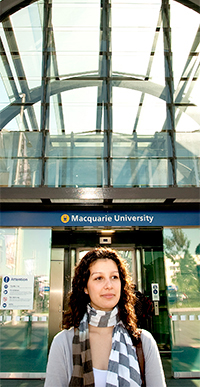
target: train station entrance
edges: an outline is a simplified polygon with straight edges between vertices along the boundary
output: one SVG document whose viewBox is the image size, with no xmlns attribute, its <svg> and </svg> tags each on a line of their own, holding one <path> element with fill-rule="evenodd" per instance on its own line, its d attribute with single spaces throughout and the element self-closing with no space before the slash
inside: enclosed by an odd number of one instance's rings
<svg viewBox="0 0 200 387">
<path fill-rule="evenodd" d="M 0 230 L 0 268 L 1 308 L 0 312 L 1 378 L 44 378 L 49 347 L 55 334 L 62 329 L 62 313 L 66 306 L 66 298 L 72 282 L 75 265 L 87 251 L 95 247 L 104 246 L 116 249 L 127 262 L 136 288 L 144 298 L 146 305 L 142 318 L 141 327 L 151 332 L 157 343 L 161 354 L 170 358 L 174 377 L 199 377 L 200 343 L 199 333 L 200 315 L 199 295 L 200 291 L 200 229 L 198 225 L 198 214 L 190 213 L 156 213 L 137 214 L 133 213 L 119 214 L 108 213 L 97 215 L 93 213 L 85 214 L 48 212 L 44 213 L 19 213 L 17 217 L 8 212 L 2 215 L 3 225 Z M 106 224 L 89 225 L 93 218 L 96 220 L 105 218 Z M 124 222 L 133 224 L 124 226 L 119 224 L 119 215 Z M 118 224 L 108 224 L 113 219 Z M 24 287 L 25 282 L 33 285 Z M 78 225 L 87 221 L 88 225 Z M 186 228 L 184 222 L 191 223 Z M 12 292 L 14 283 L 15 296 Z"/>
<path fill-rule="evenodd" d="M 95 229 L 93 228 L 86 230 L 79 228 L 74 230 L 70 229 L 65 231 L 52 230 L 52 256 L 51 267 L 50 290 L 49 331 L 49 344 L 52 338 L 60 328 L 62 316 L 62 302 L 65 309 L 66 295 L 70 289 L 75 265 L 84 254 L 93 247 L 104 246 L 112 248 L 118 251 L 122 257 L 126 259 L 132 276 L 133 282 L 136 286 L 137 291 L 141 293 L 143 297 L 143 309 L 141 317 L 142 321 L 141 324 L 143 328 L 149 330 L 155 338 L 161 350 L 166 351 L 170 349 L 169 317 L 167 305 L 167 300 L 163 248 L 162 228 L 156 228 L 151 230 L 139 228 L 137 230 L 125 229 Z M 152 283 L 159 288 L 159 294 L 154 302 Z M 60 290 L 57 288 L 60 283 Z"/>
</svg>

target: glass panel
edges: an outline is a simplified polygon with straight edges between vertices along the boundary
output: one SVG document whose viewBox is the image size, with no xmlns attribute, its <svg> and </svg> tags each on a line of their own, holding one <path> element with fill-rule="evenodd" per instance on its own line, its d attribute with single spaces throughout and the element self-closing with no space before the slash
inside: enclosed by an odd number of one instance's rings
<svg viewBox="0 0 200 387">
<path fill-rule="evenodd" d="M 200 186 L 200 158 L 192 158 L 188 159 L 184 158 L 177 158 L 176 162 L 176 166 L 177 182 L 178 186 Z"/>
<path fill-rule="evenodd" d="M 63 186 L 84 187 L 86 186 L 91 187 L 100 187 L 104 185 L 103 168 L 104 164 L 103 160 L 99 160 L 95 158 L 91 159 L 84 159 L 80 158 L 76 159 L 68 158 L 67 160 L 51 159 L 47 160 L 45 166 L 45 185 L 55 187 Z"/>
<path fill-rule="evenodd" d="M 2 156 L 6 158 L 21 157 L 26 157 L 37 158 L 41 157 L 42 153 L 42 133 L 36 132 L 12 132 L 12 133 L 1 131 L 0 138 L 0 151 Z"/>
<path fill-rule="evenodd" d="M 184 157 L 189 158 L 194 156 L 199 157 L 200 153 L 200 132 L 195 132 L 193 133 L 176 133 L 176 145 L 175 143 L 176 149 L 176 156 L 179 157 Z"/>
<path fill-rule="evenodd" d="M 126 81 L 127 88 L 113 88 L 113 132 L 124 133 L 128 133 L 130 134 L 137 131 L 137 133 L 143 135 L 145 134 L 150 135 L 160 131 L 166 118 L 166 106 L 165 101 L 159 98 L 161 91 L 162 90 L 155 85 L 152 90 L 140 81 Z M 151 92 L 158 96 L 151 95 Z"/>
<path fill-rule="evenodd" d="M 82 133 L 77 134 L 71 133 L 70 135 L 54 136 L 46 135 L 46 144 L 45 153 L 46 157 L 51 158 L 58 158 L 58 159 L 62 158 L 83 157 L 99 157 L 103 158 L 104 150 L 103 146 L 104 136 L 101 134 L 80 134 Z"/>
<path fill-rule="evenodd" d="M 133 250 L 121 250 L 117 249 L 118 252 L 121 257 L 127 261 L 128 267 L 130 272 L 132 273 L 133 266 L 134 252 Z"/>
<path fill-rule="evenodd" d="M 40 114 L 40 103 L 35 103 L 34 106 L 30 106 L 30 103 L 25 101 L 23 106 L 21 105 L 22 101 L 22 96 L 13 104 L 8 105 L 4 110 L 2 107 L 1 118 L 1 128 L 2 128 L 8 131 L 26 131 L 30 130 L 31 131 L 35 131 L 39 130 Z M 35 91 L 35 95 L 34 102 L 38 102 L 37 101 L 40 96 L 41 90 L 37 88 Z M 3 105 L 1 103 L 1 108 Z M 34 117 L 37 116 L 37 120 L 36 117 Z"/>
<path fill-rule="evenodd" d="M 150 59 L 151 46 L 154 38 L 155 30 L 155 25 L 157 24 L 160 8 L 160 1 L 159 0 L 152 2 L 144 2 L 141 4 L 137 2 L 124 2 L 112 1 L 112 48 L 113 52 L 112 57 L 112 61 L 113 71 L 123 73 L 132 74 L 138 77 L 143 77 L 146 75 Z M 163 62 L 160 63 L 160 68 L 163 67 Z M 163 56 L 161 54 L 161 61 L 163 60 Z"/>
<path fill-rule="evenodd" d="M 36 132 L 11 132 L 11 133 L 2 131 L 0 137 L 0 149 L 2 157 L 0 164 L 0 186 L 30 186 L 35 187 L 41 185 L 41 173 L 42 161 L 38 159 L 41 155 L 42 151 L 42 133 Z"/>
<path fill-rule="evenodd" d="M 6 121 L 1 121 L 2 126 L 8 130 L 38 130 L 40 125 L 40 116 L 38 111 L 33 105 L 33 96 L 30 91 L 39 89 L 41 84 L 42 50 L 42 41 L 43 33 L 42 29 L 43 11 L 43 6 L 41 2 L 35 2 L 35 3 L 21 9 L 13 14 L 10 18 L 6 18 L 2 23 L 1 35 L 2 41 L 1 49 L 4 55 L 1 67 L 1 71 L 3 83 L 2 94 L 2 100 L 4 107 L 8 106 L 2 117 L 6 116 Z M 24 103 L 28 116 L 27 118 L 24 113 L 24 107 Z M 10 102 L 15 102 L 15 106 L 9 106 Z M 10 121 L 15 117 L 12 123 Z"/>
<path fill-rule="evenodd" d="M 113 89 L 113 131 L 127 133 L 131 133 L 133 130 L 140 134 L 150 134 L 156 131 L 160 131 L 166 118 L 166 112 L 165 103 L 162 99 L 163 86 L 165 82 L 163 50 L 163 40 L 160 13 L 161 3 L 159 0 L 152 2 L 145 1 L 141 4 L 135 1 L 129 2 L 124 2 L 112 1 L 112 65 L 113 75 L 123 75 L 125 80 L 129 76 L 125 83 L 127 89 L 120 89 L 124 86 L 122 81 L 120 85 L 121 87 Z"/>
<path fill-rule="evenodd" d="M 147 321 L 147 329 L 152 333 L 155 338 L 160 350 L 170 350 L 169 320 L 167 306 L 167 300 L 166 289 L 165 276 L 163 255 L 163 251 L 150 248 L 145 248 L 143 251 L 143 258 L 144 284 L 144 294 L 150 301 L 152 298 L 151 283 L 159 283 L 159 292 L 160 296 L 159 307 L 159 314 L 155 316 L 155 311 L 150 315 Z"/>
<path fill-rule="evenodd" d="M 200 339 L 200 242 L 200 228 L 177 228 L 171 228 L 169 229 L 164 229 L 164 249 L 167 287 L 168 291 L 168 305 L 171 323 L 172 367 L 174 372 L 200 372 L 200 349 L 199 345 Z"/>
<path fill-rule="evenodd" d="M 166 158 L 172 156 L 172 149 L 170 143 L 170 139 L 168 133 L 156 133 L 153 137 L 153 135 L 140 136 L 135 133 L 132 136 L 128 135 L 113 134 L 112 139 L 112 170 L 113 186 L 125 187 L 128 186 L 166 186 L 172 183 L 172 176 L 171 165 Z"/>
<path fill-rule="evenodd" d="M 112 154 L 115 158 L 124 156 L 125 157 L 139 157 L 146 158 L 153 157 L 151 158 L 162 157 L 172 157 L 171 149 L 168 145 L 169 141 L 169 135 L 166 133 L 156 133 L 153 137 L 153 135 L 140 136 L 135 133 L 131 135 L 119 134 L 113 134 L 112 139 Z"/>
<path fill-rule="evenodd" d="M 72 74 L 98 71 L 99 51 L 99 36 L 100 12 L 99 1 L 86 1 L 75 3 L 72 1 L 62 1 L 52 0 L 52 19 L 54 30 L 55 47 L 57 52 L 57 59 L 58 69 L 60 76 L 64 76 Z"/>
<path fill-rule="evenodd" d="M 22 159 L 1 159 L 0 170 L 0 186 L 28 186 L 35 187 L 40 185 L 41 181 L 42 161 L 35 159 Z"/>
<path fill-rule="evenodd" d="M 102 134 L 77 134 L 71 133 L 71 135 L 53 136 L 46 136 L 46 147 L 45 151 L 48 158 L 46 161 L 45 170 L 45 185 L 52 186 L 88 186 L 95 187 L 105 185 L 104 168 L 104 149 L 103 145 L 104 137 Z"/>
<path fill-rule="evenodd" d="M 176 131 L 187 131 L 192 132 L 200 129 L 200 124 L 198 116 L 200 107 L 199 100 L 199 91 L 200 87 L 198 50 L 199 42 L 199 14 L 176 1 L 172 1 L 170 6 L 171 8 L 171 38 L 173 57 L 173 73 L 175 90 L 176 118 L 175 125 L 176 123 Z M 185 43 L 180 45 L 180 38 Z"/>
<path fill-rule="evenodd" d="M 50 131 L 51 135 L 60 133 L 83 132 L 87 132 L 96 130 L 97 101 L 97 87 L 82 87 L 80 81 L 73 82 L 66 82 L 66 88 L 69 91 L 64 91 L 61 95 L 61 101 L 58 106 L 57 100 L 56 102 L 54 97 L 50 97 Z"/>
<path fill-rule="evenodd" d="M 171 166 L 167 159 L 162 159 L 158 160 L 154 159 L 112 159 L 112 172 L 113 186 L 117 187 L 150 186 L 165 186 L 169 185 L 169 180 L 171 175 Z"/>
<path fill-rule="evenodd" d="M 46 368 L 48 341 L 48 325 L 49 303 L 49 280 L 50 258 L 51 236 L 51 230 L 39 229 L 25 229 L 0 229 L 1 252 L 0 271 L 2 273 L 0 278 L 1 286 L 4 276 L 34 276 L 33 309 L 28 310 L 8 309 L 1 305 L 0 316 L 0 333 L 1 349 L 0 354 L 1 372 L 40 372 L 45 372 Z M 23 295 L 18 293 L 21 300 L 23 300 Z M 3 289 L 6 289 L 4 283 L 3 281 Z"/>
</svg>

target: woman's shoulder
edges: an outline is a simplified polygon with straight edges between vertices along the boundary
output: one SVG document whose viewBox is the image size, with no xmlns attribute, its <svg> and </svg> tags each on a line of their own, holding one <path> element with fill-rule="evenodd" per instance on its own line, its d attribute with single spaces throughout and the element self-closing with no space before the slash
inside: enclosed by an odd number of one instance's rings
<svg viewBox="0 0 200 387">
<path fill-rule="evenodd" d="M 157 344 L 153 336 L 150 332 L 143 329 L 142 328 L 141 336 L 142 346 L 144 354 L 145 361 L 146 383 L 149 386 L 159 386 L 166 387 L 165 379 L 161 360 Z"/>
<path fill-rule="evenodd" d="M 141 329 L 141 340 L 144 341 L 154 341 L 153 335 L 148 331 L 144 329 Z"/>
<path fill-rule="evenodd" d="M 142 329 L 141 332 L 141 337 L 142 345 L 144 350 L 147 350 L 151 348 L 157 348 L 157 344 L 153 336 L 149 331 Z"/>
<path fill-rule="evenodd" d="M 65 329 L 61 331 L 54 336 L 52 344 L 55 346 L 56 345 L 58 345 L 65 346 L 66 344 L 71 345 L 73 340 L 74 334 L 74 329 L 73 327 L 69 329 L 70 330 Z"/>
<path fill-rule="evenodd" d="M 150 332 L 143 329 L 142 328 L 141 336 L 142 346 L 145 357 L 145 359 L 150 358 L 148 357 L 154 356 L 158 357 L 158 355 L 159 353 L 157 344 L 153 336 Z"/>
</svg>

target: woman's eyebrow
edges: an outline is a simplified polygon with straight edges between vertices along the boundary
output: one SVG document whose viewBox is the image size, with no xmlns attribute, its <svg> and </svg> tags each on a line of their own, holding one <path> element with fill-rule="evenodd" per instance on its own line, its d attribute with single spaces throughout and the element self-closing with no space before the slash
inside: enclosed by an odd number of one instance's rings
<svg viewBox="0 0 200 387">
<path fill-rule="evenodd" d="M 95 272 L 91 273 L 91 275 L 99 274 L 103 274 L 103 272 Z"/>
<path fill-rule="evenodd" d="M 104 272 L 93 272 L 92 274 L 91 272 L 91 277 L 93 275 L 100 274 L 104 274 Z M 119 274 L 118 270 L 114 271 L 113 270 L 110 274 L 118 273 Z"/>
</svg>

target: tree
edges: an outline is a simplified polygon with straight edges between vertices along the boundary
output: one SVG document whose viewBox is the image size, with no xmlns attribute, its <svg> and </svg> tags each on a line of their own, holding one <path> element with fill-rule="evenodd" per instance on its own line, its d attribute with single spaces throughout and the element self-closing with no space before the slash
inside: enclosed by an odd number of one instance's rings
<svg viewBox="0 0 200 387">
<path fill-rule="evenodd" d="M 176 229 L 171 229 L 172 236 L 165 238 L 164 242 L 164 246 L 165 256 L 171 260 L 175 264 L 176 264 L 173 277 L 172 278 L 173 282 L 178 288 L 178 292 L 194 295 L 199 297 L 199 284 L 197 268 L 197 264 L 194 257 L 191 254 L 189 250 L 190 242 L 187 238 L 182 229 Z"/>
</svg>

